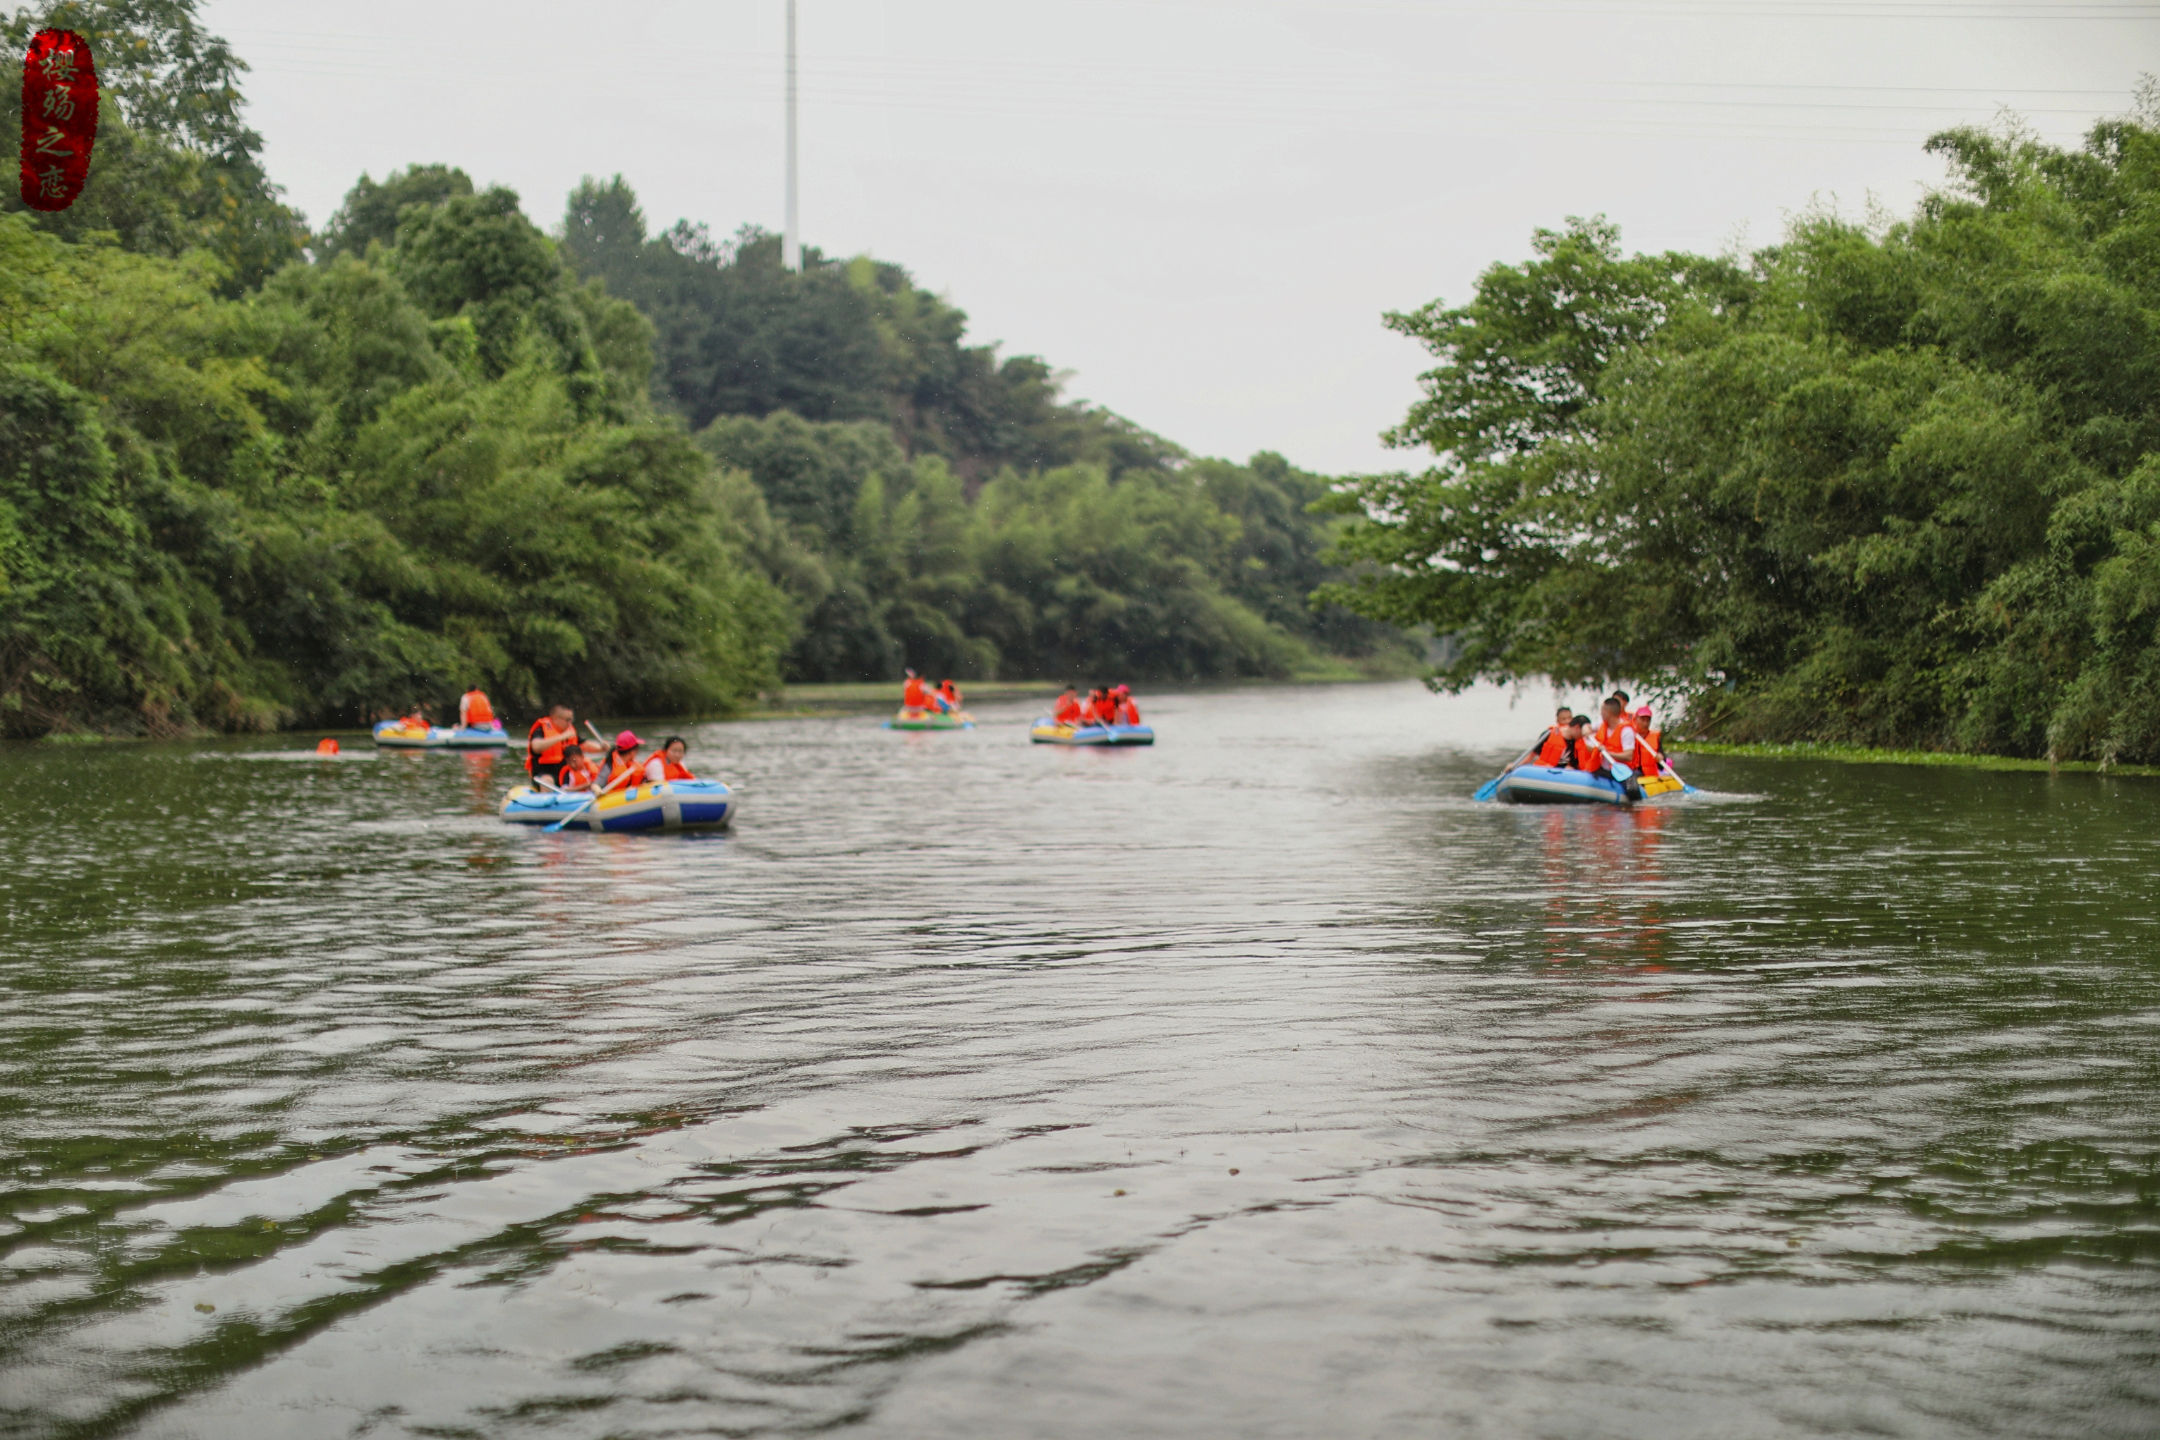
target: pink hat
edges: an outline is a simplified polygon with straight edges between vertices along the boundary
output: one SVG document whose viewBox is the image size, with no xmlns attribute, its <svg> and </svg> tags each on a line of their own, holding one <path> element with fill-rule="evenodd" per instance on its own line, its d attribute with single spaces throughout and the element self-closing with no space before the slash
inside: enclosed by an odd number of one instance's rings
<svg viewBox="0 0 2160 1440">
<path fill-rule="evenodd" d="M 1652 708 L 1647 704 L 1640 707 L 1635 713 L 1638 718 L 1646 718 L 1652 716 Z"/>
<path fill-rule="evenodd" d="M 616 748 L 623 749 L 635 749 L 643 742 L 631 731 L 626 729 L 618 734 L 615 741 Z"/>
</svg>

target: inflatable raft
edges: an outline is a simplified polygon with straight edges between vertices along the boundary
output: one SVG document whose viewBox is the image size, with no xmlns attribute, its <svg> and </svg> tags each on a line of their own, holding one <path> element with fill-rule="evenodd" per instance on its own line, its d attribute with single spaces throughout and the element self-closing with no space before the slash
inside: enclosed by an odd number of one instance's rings
<svg viewBox="0 0 2160 1440">
<path fill-rule="evenodd" d="M 585 791 L 548 791 L 526 786 L 513 787 L 500 808 L 501 819 L 514 824 L 545 825 L 585 811 L 564 828 L 602 832 L 667 831 L 725 828 L 739 806 L 739 798 L 725 783 L 715 780 L 696 779 L 632 786 L 603 796 L 588 809 L 584 809 L 592 795 Z"/>
<path fill-rule="evenodd" d="M 1031 729 L 1030 738 L 1033 743 L 1073 746 L 1145 746 L 1154 744 L 1154 733 L 1148 725 L 1074 725 L 1045 718 L 1037 721 Z"/>
<path fill-rule="evenodd" d="M 1620 783 L 1607 776 L 1565 767 L 1523 765 L 1499 779 L 1494 798 L 1509 803 L 1605 804 L 1624 807 L 1637 802 Z M 1688 788 L 1680 779 L 1669 775 L 1640 781 L 1641 799 L 1647 801 L 1683 792 Z"/>
<path fill-rule="evenodd" d="M 476 728 L 431 726 L 424 729 L 405 726 L 402 722 L 393 720 L 378 723 L 372 730 L 376 746 L 391 748 L 436 748 L 475 749 L 503 747 L 509 745 L 509 738 L 500 724 Z"/>
<path fill-rule="evenodd" d="M 973 719 L 965 714 L 955 715 L 936 713 L 925 713 L 909 715 L 904 712 L 884 722 L 883 728 L 906 731 L 933 731 L 971 729 L 975 727 Z"/>
</svg>

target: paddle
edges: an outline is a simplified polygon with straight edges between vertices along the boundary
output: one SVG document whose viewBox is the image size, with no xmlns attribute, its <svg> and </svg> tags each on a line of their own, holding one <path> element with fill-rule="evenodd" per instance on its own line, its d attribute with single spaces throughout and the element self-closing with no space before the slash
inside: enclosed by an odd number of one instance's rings
<svg viewBox="0 0 2160 1440">
<path fill-rule="evenodd" d="M 641 772 L 637 770 L 628 770 L 595 792 L 577 811 L 544 827 L 543 833 L 556 833 L 591 810 L 599 799 L 621 787 L 624 783 L 637 777 Z"/>
<path fill-rule="evenodd" d="M 1506 767 L 1497 775 L 1480 787 L 1473 795 L 1474 801 L 1483 802 L 1493 800 L 1496 796 L 1498 786 L 1507 775 L 1530 758 L 1536 751 L 1538 747 L 1534 745 Z"/>
</svg>

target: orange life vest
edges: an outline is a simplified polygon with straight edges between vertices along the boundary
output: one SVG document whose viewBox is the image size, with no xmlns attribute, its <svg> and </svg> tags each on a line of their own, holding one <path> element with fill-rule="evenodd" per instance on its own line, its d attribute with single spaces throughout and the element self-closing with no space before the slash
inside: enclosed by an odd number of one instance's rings
<svg viewBox="0 0 2160 1440">
<path fill-rule="evenodd" d="M 1614 759 L 1633 768 L 1638 768 L 1637 743 L 1638 737 L 1631 722 L 1624 715 L 1617 725 L 1602 721 L 1594 728 L 1593 737 L 1602 750 Z"/>
<path fill-rule="evenodd" d="M 468 728 L 482 728 L 494 723 L 495 717 L 487 697 L 481 690 L 474 688 L 461 697 L 460 708 L 461 723 Z"/>
<path fill-rule="evenodd" d="M 631 772 L 641 772 L 643 767 L 636 758 L 635 751 L 625 751 L 618 748 L 610 751 L 605 760 L 606 770 L 604 780 L 606 784 L 613 785 L 623 774 Z"/>
<path fill-rule="evenodd" d="M 597 772 L 580 751 L 573 750 L 560 768 L 556 782 L 561 789 L 581 789 L 591 785 L 598 779 Z"/>
<path fill-rule="evenodd" d="M 545 766 L 557 765 L 562 761 L 567 744 L 576 738 L 575 728 L 566 728 L 559 731 L 549 730 L 545 736 L 541 735 L 542 728 L 552 723 L 550 716 L 542 716 L 529 726 L 526 753 L 526 767 L 529 774 L 536 765 Z M 553 741 L 535 754 L 531 741 L 537 737 Z"/>
<path fill-rule="evenodd" d="M 1534 763 L 1548 767 L 1558 767 L 1567 764 L 1569 749 L 1568 737 L 1562 728 L 1556 725 L 1551 727 L 1536 748 Z"/>
<path fill-rule="evenodd" d="M 1638 730 L 1637 738 L 1640 763 L 1637 768 L 1639 774 L 1653 778 L 1662 774 L 1663 768 L 1661 745 L 1662 731 L 1651 731 L 1646 735 Z"/>
<path fill-rule="evenodd" d="M 1137 707 L 1131 699 L 1127 698 L 1120 701 L 1116 707 L 1117 723 L 1128 726 L 1137 726 L 1141 723 Z"/>
<path fill-rule="evenodd" d="M 399 726 L 404 729 L 412 729 L 425 730 L 429 728 L 428 723 L 422 714 L 416 712 L 400 719 Z"/>
<path fill-rule="evenodd" d="M 1078 722 L 1083 712 L 1083 708 L 1077 697 L 1068 692 L 1057 699 L 1052 716 L 1057 722 L 1069 724 Z"/>
<path fill-rule="evenodd" d="M 927 709 L 930 705 L 929 693 L 927 688 L 919 677 L 910 677 L 904 682 L 902 702 L 905 708 L 916 709 Z"/>
<path fill-rule="evenodd" d="M 939 686 L 937 692 L 940 698 L 947 702 L 956 710 L 961 706 L 961 696 L 957 687 L 948 682 Z"/>
<path fill-rule="evenodd" d="M 688 780 L 698 778 L 688 768 L 679 763 L 667 759 L 664 754 L 656 754 L 646 762 L 640 783 L 658 783 L 653 780 L 650 772 L 652 764 L 660 764 L 663 772 L 661 779 L 665 781 Z"/>
</svg>

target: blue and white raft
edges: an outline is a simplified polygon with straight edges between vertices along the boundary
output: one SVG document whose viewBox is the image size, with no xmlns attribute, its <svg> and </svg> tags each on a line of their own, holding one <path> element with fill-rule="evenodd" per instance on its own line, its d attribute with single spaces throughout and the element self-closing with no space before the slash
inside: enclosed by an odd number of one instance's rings
<svg viewBox="0 0 2160 1440">
<path fill-rule="evenodd" d="M 372 728 L 376 746 L 388 748 L 438 748 L 467 749 L 500 748 L 508 745 L 509 739 L 500 723 L 484 727 L 410 727 L 397 719 L 378 723 Z"/>
<path fill-rule="evenodd" d="M 739 796 L 719 780 L 693 779 L 632 786 L 606 794 L 586 808 L 592 797 L 590 791 L 550 791 L 522 785 L 511 790 L 500 808 L 501 819 L 513 824 L 545 825 L 575 815 L 564 828 L 599 832 L 674 831 L 726 828 L 739 805 Z"/>
<path fill-rule="evenodd" d="M 1605 774 L 1595 774 L 1568 767 L 1523 765 L 1499 778 L 1493 798 L 1506 803 L 1604 804 L 1624 807 L 1636 802 L 1622 785 Z M 1689 788 L 1676 777 L 1668 775 L 1640 780 L 1643 801 L 1654 801 L 1662 796 L 1681 793 Z"/>
<path fill-rule="evenodd" d="M 1045 717 L 1037 721 L 1031 729 L 1030 738 L 1033 743 L 1073 746 L 1147 746 L 1153 744 L 1155 737 L 1152 728 L 1146 725 L 1090 725 L 1078 726 Z"/>
</svg>

